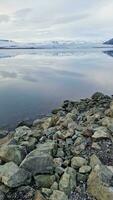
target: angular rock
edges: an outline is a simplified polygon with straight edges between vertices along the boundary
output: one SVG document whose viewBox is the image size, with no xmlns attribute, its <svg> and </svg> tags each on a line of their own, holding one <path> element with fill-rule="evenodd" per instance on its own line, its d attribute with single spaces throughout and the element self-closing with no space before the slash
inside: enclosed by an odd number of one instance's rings
<svg viewBox="0 0 113 200">
<path fill-rule="evenodd" d="M 55 180 L 55 176 L 53 175 L 38 175 L 34 177 L 36 185 L 38 188 L 50 188 L 54 182 Z"/>
<path fill-rule="evenodd" d="M 41 174 L 52 174 L 53 172 L 54 166 L 53 159 L 50 155 L 46 154 L 45 154 L 38 152 L 36 153 L 35 151 L 35 154 L 32 154 L 32 151 L 30 155 L 29 153 L 28 155 L 23 161 L 20 166 L 22 168 L 23 168 L 28 171 L 32 173 L 32 175 Z"/>
<path fill-rule="evenodd" d="M 96 142 L 96 140 L 105 139 L 109 139 L 110 138 L 109 133 L 102 130 L 97 130 L 92 137 Z"/>
<path fill-rule="evenodd" d="M 49 198 L 52 193 L 52 190 L 48 188 L 42 188 L 42 190 L 41 191 L 44 196 L 47 197 L 48 200 L 48 196 Z"/>
<path fill-rule="evenodd" d="M 95 198 L 98 200 L 109 200 L 107 199 L 112 200 L 113 198 L 113 188 L 109 186 L 108 179 L 112 178 L 112 175 L 110 178 L 110 172 L 109 172 L 106 171 L 103 175 L 103 168 L 101 169 L 99 165 L 96 165 L 95 167 L 89 176 L 88 182 L 87 183 L 88 187 L 87 189 L 89 194 L 90 194 Z M 105 173 L 107 172 L 107 174 Z"/>
<path fill-rule="evenodd" d="M 87 165 L 88 162 L 85 158 L 81 157 L 73 157 L 71 161 L 71 167 L 75 169 L 77 169 L 83 166 L 83 165 Z"/>
<path fill-rule="evenodd" d="M 26 185 L 26 184 L 30 183 L 31 179 L 31 174 L 23 169 L 20 169 L 15 163 L 11 162 L 5 164 L 1 166 L 0 167 L 0 182 L 4 183 L 7 186 L 13 188 L 18 187 L 22 185 Z"/>
<path fill-rule="evenodd" d="M 18 145 L 3 145 L 0 149 L 0 159 L 4 161 L 5 162 L 13 161 L 14 162 L 18 165 L 20 164 L 25 157 L 26 153 L 24 148 Z"/>
<path fill-rule="evenodd" d="M 37 147 L 31 154 L 35 152 L 35 151 L 38 152 L 36 151 L 41 152 L 45 154 L 49 154 L 53 156 L 56 154 L 57 150 L 57 145 L 54 141 L 50 140 L 46 141 L 46 142 L 42 144 L 38 144 Z"/>
<path fill-rule="evenodd" d="M 91 167 L 87 165 L 85 165 L 80 168 L 79 169 L 79 173 L 85 174 L 90 172 L 91 171 Z"/>
<path fill-rule="evenodd" d="M 58 190 L 54 190 L 52 195 L 50 196 L 50 200 L 68 200 L 68 199 L 67 195 L 63 192 Z"/>
<path fill-rule="evenodd" d="M 98 165 L 101 166 L 102 164 L 98 157 L 94 154 L 90 157 L 90 165 L 93 170 L 97 164 Z"/>
<path fill-rule="evenodd" d="M 42 195 L 40 191 L 37 190 L 35 193 L 35 195 L 33 199 L 34 200 L 46 200 L 43 195 Z"/>
<path fill-rule="evenodd" d="M 68 167 L 62 176 L 59 183 L 59 190 L 63 191 L 64 192 L 68 195 L 72 192 L 73 192 L 76 186 L 76 171 L 72 168 L 69 167 L 69 169 Z"/>
</svg>

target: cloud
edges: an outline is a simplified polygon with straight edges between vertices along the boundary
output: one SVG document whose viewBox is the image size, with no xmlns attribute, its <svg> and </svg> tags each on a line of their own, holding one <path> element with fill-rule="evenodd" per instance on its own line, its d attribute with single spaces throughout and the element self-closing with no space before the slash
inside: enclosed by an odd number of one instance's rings
<svg viewBox="0 0 113 200">
<path fill-rule="evenodd" d="M 111 26 L 113 19 L 113 0 L 105 1 L 107 0 L 99 0 L 101 1 L 95 0 L 96 1 L 90 0 L 83 1 L 77 0 L 59 0 L 55 1 L 51 0 L 43 0 L 39 1 L 25 0 L 24 1 L 20 0 L 19 1 L 15 0 L 1 0 L 0 4 L 0 8 L 4 8 L 4 13 L 2 10 L 0 17 L 0 23 L 2 24 L 1 28 L 0 37 L 5 37 L 10 39 L 31 40 L 44 39 L 42 40 L 49 39 L 63 38 L 66 39 L 68 38 L 73 39 L 79 38 L 84 39 L 106 39 L 112 36 L 113 32 L 113 27 Z M 11 4 L 13 5 L 11 8 Z M 13 7 L 13 12 L 12 10 Z"/>
<path fill-rule="evenodd" d="M 4 23 L 9 21 L 10 19 L 10 17 L 8 15 L 2 14 L 0 16 L 0 23 Z"/>
</svg>

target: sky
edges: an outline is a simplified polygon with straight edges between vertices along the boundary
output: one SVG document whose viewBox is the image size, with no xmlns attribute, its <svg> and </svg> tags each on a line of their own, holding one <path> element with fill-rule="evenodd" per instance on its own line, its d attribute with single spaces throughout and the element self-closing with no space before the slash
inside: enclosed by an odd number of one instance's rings
<svg viewBox="0 0 113 200">
<path fill-rule="evenodd" d="M 0 39 L 7 39 L 19 41 L 30 41 L 51 40 L 75 40 L 100 41 L 98 40 L 104 41 L 113 37 L 113 0 L 0 0 Z"/>
</svg>

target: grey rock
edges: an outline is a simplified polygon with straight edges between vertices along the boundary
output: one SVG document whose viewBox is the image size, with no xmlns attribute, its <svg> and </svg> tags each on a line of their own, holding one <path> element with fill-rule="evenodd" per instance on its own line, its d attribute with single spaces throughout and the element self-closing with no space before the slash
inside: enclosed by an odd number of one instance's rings
<svg viewBox="0 0 113 200">
<path fill-rule="evenodd" d="M 57 145 L 54 141 L 50 140 L 47 140 L 45 143 L 41 144 L 37 144 L 37 148 L 33 151 L 33 155 L 35 151 L 37 152 L 41 152 L 47 154 L 51 154 L 49 155 L 55 156 L 55 155 L 57 151 Z"/>
<path fill-rule="evenodd" d="M 13 188 L 23 185 L 29 184 L 31 180 L 31 174 L 23 169 L 20 169 L 15 163 L 11 162 L 5 164 L 1 166 L 0 167 L 0 181 L 6 185 L 7 186 Z"/>
<path fill-rule="evenodd" d="M 0 149 L 0 159 L 6 162 L 12 161 L 16 163 L 18 165 L 20 164 L 25 157 L 26 153 L 24 148 L 18 145 L 3 145 Z"/>
<path fill-rule="evenodd" d="M 83 165 L 87 165 L 88 162 L 85 158 L 81 157 L 73 157 L 71 161 L 71 167 L 75 169 L 77 169 L 83 166 Z"/>
<path fill-rule="evenodd" d="M 76 171 L 73 169 L 69 167 L 69 168 L 66 169 L 66 170 L 62 176 L 59 183 L 59 190 L 63 191 L 68 195 L 75 189 L 76 185 Z"/>
<path fill-rule="evenodd" d="M 28 171 L 32 173 L 32 175 L 41 174 L 52 174 L 53 172 L 54 166 L 53 159 L 50 155 L 46 154 L 45 154 L 38 152 L 33 155 L 31 151 L 31 154 L 28 154 L 28 155 L 23 161 L 20 166 L 22 168 L 23 168 Z"/>
<path fill-rule="evenodd" d="M 80 168 L 79 169 L 79 173 L 86 174 L 86 173 L 90 173 L 91 169 L 91 167 L 87 165 L 85 165 Z"/>
<path fill-rule="evenodd" d="M 37 188 L 50 188 L 52 184 L 53 184 L 55 180 L 55 176 L 53 175 L 38 175 L 34 177 L 36 185 L 37 186 L 39 187 Z"/>
<path fill-rule="evenodd" d="M 68 200 L 68 196 L 63 192 L 58 190 L 54 190 L 52 195 L 50 196 L 50 200 Z"/>
</svg>

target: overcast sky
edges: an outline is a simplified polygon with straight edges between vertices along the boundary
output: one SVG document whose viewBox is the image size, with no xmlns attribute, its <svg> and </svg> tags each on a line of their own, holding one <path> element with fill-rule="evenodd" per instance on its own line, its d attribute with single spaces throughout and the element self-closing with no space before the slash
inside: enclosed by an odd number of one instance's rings
<svg viewBox="0 0 113 200">
<path fill-rule="evenodd" d="M 0 0 L 0 39 L 9 39 L 21 41 L 32 41 L 43 40 L 60 39 L 91 40 L 105 40 L 113 37 L 113 0 Z"/>
</svg>

